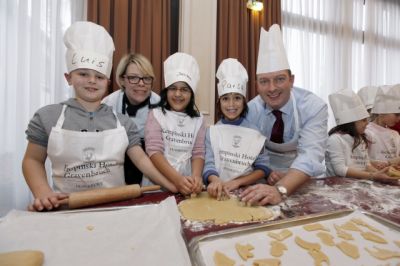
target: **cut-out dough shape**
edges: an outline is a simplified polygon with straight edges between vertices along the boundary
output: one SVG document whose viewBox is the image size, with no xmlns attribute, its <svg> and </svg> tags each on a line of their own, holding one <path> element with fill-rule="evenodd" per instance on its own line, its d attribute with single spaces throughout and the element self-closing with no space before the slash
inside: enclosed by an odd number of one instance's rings
<svg viewBox="0 0 400 266">
<path fill-rule="evenodd" d="M 279 257 L 282 256 L 284 251 L 287 250 L 287 246 L 281 242 L 277 241 L 274 241 L 270 242 L 271 247 L 270 254 L 275 257 Z"/>
<path fill-rule="evenodd" d="M 361 235 L 364 239 L 378 243 L 385 244 L 389 243 L 383 238 L 378 235 L 371 232 L 362 232 Z"/>
<path fill-rule="evenodd" d="M 330 262 L 328 256 L 320 250 L 309 250 L 308 253 L 313 257 L 314 261 L 314 265 L 316 266 L 320 266 L 324 265 L 321 263 L 325 262 L 327 264 L 325 265 L 330 265 Z"/>
<path fill-rule="evenodd" d="M 376 228 L 368 224 L 361 219 L 359 218 L 353 218 L 350 220 L 358 225 L 365 227 L 372 231 L 382 234 L 383 234 L 383 232 Z"/>
<path fill-rule="evenodd" d="M 339 237 L 346 240 L 354 240 L 354 239 L 351 234 L 348 233 L 342 229 L 341 228 L 341 227 L 335 224 L 334 223 L 335 230 L 336 228 L 337 236 Z"/>
<path fill-rule="evenodd" d="M 334 238 L 331 234 L 324 232 L 318 232 L 317 235 L 319 237 L 323 244 L 324 244 L 328 246 L 335 246 L 335 244 L 333 240 Z"/>
<path fill-rule="evenodd" d="M 350 231 L 362 232 L 362 230 L 354 223 L 350 221 L 349 221 L 339 227 L 343 228 L 342 229 Z"/>
<path fill-rule="evenodd" d="M 269 232 L 267 233 L 269 237 L 276 239 L 274 240 L 282 241 L 291 236 L 292 236 L 292 232 L 287 229 L 284 229 L 278 233 L 273 232 Z"/>
<path fill-rule="evenodd" d="M 394 240 L 394 242 L 399 248 L 400 246 L 400 241 Z"/>
<path fill-rule="evenodd" d="M 267 208 L 259 206 L 248 207 L 246 206 L 240 206 L 237 198 L 233 196 L 228 200 L 219 201 L 209 196 L 207 192 L 203 192 L 195 198 L 191 198 L 181 201 L 178 207 L 183 217 L 188 220 L 195 221 L 214 221 L 215 224 L 225 224 L 231 222 L 246 222 L 267 220 L 274 216 L 273 215 L 272 211 Z"/>
<path fill-rule="evenodd" d="M 319 250 L 321 249 L 321 245 L 318 243 L 314 243 L 306 241 L 297 236 L 296 235 L 295 240 L 296 244 L 301 247 L 307 250 Z"/>
<path fill-rule="evenodd" d="M 236 245 L 235 243 L 235 247 L 238 253 L 242 259 L 246 261 L 248 258 L 252 258 L 254 256 L 251 251 L 252 250 L 255 248 L 253 246 L 249 244 L 245 245 L 241 245 L 237 243 Z"/>
<path fill-rule="evenodd" d="M 218 251 L 216 251 L 213 256 L 214 262 L 216 266 L 234 266 L 236 261 L 228 257 L 224 254 Z"/>
<path fill-rule="evenodd" d="M 313 224 L 308 224 L 303 226 L 303 228 L 307 231 L 316 231 L 318 230 L 327 231 L 329 232 L 330 230 L 319 223 L 315 223 Z"/>
<path fill-rule="evenodd" d="M 15 266 L 19 265 L 30 266 L 39 266 L 43 265 L 44 261 L 44 253 L 40 251 L 34 250 L 22 250 L 18 251 L 14 251 L 5 253 L 0 253 L 0 265 Z"/>
<path fill-rule="evenodd" d="M 275 258 L 269 258 L 265 259 L 258 259 L 253 261 L 253 266 L 280 266 L 281 264 L 280 260 Z"/>
<path fill-rule="evenodd" d="M 344 254 L 352 258 L 357 259 L 360 257 L 358 247 L 352 244 L 345 241 L 343 241 L 335 245 L 344 253 Z"/>
<path fill-rule="evenodd" d="M 383 260 L 389 259 L 397 257 L 400 258 L 400 252 L 393 251 L 379 248 L 375 246 L 374 247 L 375 250 L 371 250 L 367 248 L 364 249 L 372 256 L 378 259 Z"/>
</svg>

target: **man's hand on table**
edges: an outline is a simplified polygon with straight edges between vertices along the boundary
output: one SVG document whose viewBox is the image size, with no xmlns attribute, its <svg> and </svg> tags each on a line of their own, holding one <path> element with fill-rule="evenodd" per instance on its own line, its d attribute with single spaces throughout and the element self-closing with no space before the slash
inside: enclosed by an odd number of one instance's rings
<svg viewBox="0 0 400 266">
<path fill-rule="evenodd" d="M 262 184 L 258 184 L 249 187 L 244 190 L 240 195 L 241 201 L 248 203 L 252 205 L 263 205 L 270 204 L 274 205 L 279 203 L 283 200 L 280 194 L 275 186 L 273 186 Z"/>
</svg>

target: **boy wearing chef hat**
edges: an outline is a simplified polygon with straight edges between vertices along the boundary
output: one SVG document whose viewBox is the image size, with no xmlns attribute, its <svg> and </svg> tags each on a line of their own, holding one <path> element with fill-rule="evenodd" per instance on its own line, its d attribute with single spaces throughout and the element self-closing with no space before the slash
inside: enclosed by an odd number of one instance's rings
<svg viewBox="0 0 400 266">
<path fill-rule="evenodd" d="M 36 112 L 30 122 L 26 131 L 28 143 L 23 163 L 23 173 L 35 199 L 28 209 L 40 211 L 45 209 L 50 210 L 59 206 L 59 200 L 66 198 L 68 193 L 97 188 L 104 188 L 125 185 L 123 167 L 125 152 L 136 165 L 156 182 L 174 191 L 175 187 L 156 170 L 140 146 L 140 139 L 136 127 L 129 117 L 115 114 L 111 107 L 100 103 L 107 90 L 112 67 L 112 60 L 114 45 L 112 38 L 104 28 L 91 22 L 82 22 L 73 23 L 64 34 L 64 43 L 67 49 L 66 54 L 66 62 L 68 71 L 65 75 L 66 80 L 75 92 L 75 97 L 64 102 L 43 107 Z M 47 157 L 51 160 L 53 188 L 48 184 L 45 168 L 45 162 Z"/>
<path fill-rule="evenodd" d="M 152 109 L 149 113 L 145 128 L 145 135 L 146 151 L 156 168 L 176 186 L 179 192 L 186 195 L 191 194 L 197 194 L 201 192 L 203 185 L 201 175 L 204 164 L 204 149 L 205 125 L 202 117 L 195 104 L 195 94 L 200 77 L 198 64 L 194 57 L 185 53 L 178 52 L 168 57 L 164 63 L 164 75 L 165 87 L 160 94 L 161 98 L 157 108 Z M 142 184 L 150 184 L 145 177 Z"/>
<path fill-rule="evenodd" d="M 400 137 L 397 131 L 389 129 L 400 122 L 400 84 L 390 86 L 381 86 L 377 91 L 373 107 L 371 111 L 373 115 L 373 119 L 371 123 L 368 124 L 366 131 L 367 136 L 369 136 L 371 140 L 371 144 L 369 148 L 369 155 L 372 160 L 391 163 L 392 164 L 398 164 L 400 160 Z"/>
<path fill-rule="evenodd" d="M 386 169 L 379 171 L 371 165 L 368 154 L 369 141 L 365 134 L 365 130 L 368 123 L 369 114 L 359 96 L 351 90 L 341 90 L 328 96 L 329 100 L 335 119 L 337 126 L 331 129 L 328 134 L 327 148 L 325 157 L 327 170 L 327 176 L 334 176 L 349 177 L 365 179 L 386 180 L 390 178 L 384 173 Z"/>
<path fill-rule="evenodd" d="M 280 172 L 281 180 L 271 180 L 274 186 L 264 185 L 258 185 L 249 188 L 242 193 L 242 200 L 252 203 L 265 204 L 277 204 L 283 200 L 311 177 L 319 176 L 325 172 L 325 167 L 323 163 L 327 136 L 327 105 L 319 97 L 304 89 L 293 87 L 294 77 L 291 72 L 283 43 L 280 27 L 275 24 L 270 27 L 268 32 L 261 28 L 257 68 L 257 89 L 259 95 L 249 102 L 248 120 L 257 125 L 261 132 L 267 139 L 266 146 L 269 159 L 267 163 L 272 170 Z"/>
<path fill-rule="evenodd" d="M 206 153 L 205 166 L 203 172 L 203 183 L 208 183 L 207 190 L 210 196 L 220 199 L 224 195 L 229 195 L 229 192 L 245 185 L 249 185 L 257 182 L 270 175 L 271 171 L 266 162 L 266 155 L 264 151 L 265 136 L 260 133 L 256 127 L 245 118 L 248 108 L 247 106 L 246 95 L 248 76 L 246 70 L 243 66 L 237 59 L 230 58 L 222 61 L 217 71 L 216 76 L 218 80 L 217 88 L 219 98 L 217 104 L 218 112 L 221 119 L 216 124 L 208 129 L 206 135 Z M 236 153 L 236 157 L 231 156 Z"/>
</svg>

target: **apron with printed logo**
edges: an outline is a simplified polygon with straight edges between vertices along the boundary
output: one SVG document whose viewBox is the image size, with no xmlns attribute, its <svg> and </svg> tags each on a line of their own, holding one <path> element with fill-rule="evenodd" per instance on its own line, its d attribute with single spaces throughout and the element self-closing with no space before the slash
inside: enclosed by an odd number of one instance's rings
<svg viewBox="0 0 400 266">
<path fill-rule="evenodd" d="M 216 125 L 210 127 L 210 137 L 212 149 L 214 154 L 215 166 L 221 180 L 228 181 L 243 175 L 247 174 L 252 171 L 252 165 L 263 148 L 265 143 L 265 136 L 256 130 L 239 126 L 227 125 Z"/>
<path fill-rule="evenodd" d="M 191 176 L 191 162 L 193 146 L 198 132 L 202 124 L 202 117 L 192 118 L 185 113 L 166 110 L 165 115 L 160 108 L 152 109 L 155 118 L 161 127 L 164 146 L 164 155 L 166 159 L 177 172 L 184 176 Z M 143 186 L 152 184 L 150 180 L 145 176 L 142 183 Z"/>
<path fill-rule="evenodd" d="M 52 129 L 50 133 L 47 151 L 50 160 L 52 164 L 53 187 L 57 191 L 68 193 L 98 188 L 104 188 L 125 185 L 123 164 L 126 150 L 128 146 L 128 137 L 125 129 L 121 124 L 115 113 L 117 124 L 116 129 L 105 130 L 101 132 L 81 132 L 62 129 L 65 117 L 64 114 L 67 106 L 65 104 L 56 125 Z"/>
<path fill-rule="evenodd" d="M 294 118 L 295 128 L 295 132 L 293 138 L 287 142 L 283 143 L 275 143 L 267 139 L 265 144 L 269 157 L 270 168 L 276 171 L 287 172 L 293 162 L 297 156 L 297 148 L 300 128 L 299 127 L 299 116 L 297 108 L 296 99 L 291 92 L 291 97 L 293 105 Z"/>
<path fill-rule="evenodd" d="M 400 148 L 399 141 L 399 137 L 396 131 L 382 127 L 371 122 L 367 127 L 366 132 L 367 135 L 370 139 L 372 143 L 369 147 L 369 156 L 371 160 L 387 161 L 395 158 L 399 156 Z"/>
</svg>

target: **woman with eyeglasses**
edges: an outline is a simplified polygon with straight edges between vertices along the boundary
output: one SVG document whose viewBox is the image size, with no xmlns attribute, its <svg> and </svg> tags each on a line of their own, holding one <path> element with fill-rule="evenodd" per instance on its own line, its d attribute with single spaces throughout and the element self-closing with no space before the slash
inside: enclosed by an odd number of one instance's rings
<svg viewBox="0 0 400 266">
<path fill-rule="evenodd" d="M 144 128 L 149 110 L 149 107 L 158 103 L 160 98 L 157 94 L 152 91 L 154 78 L 155 78 L 153 68 L 149 60 L 143 55 L 136 53 L 130 53 L 122 57 L 116 70 L 116 82 L 121 89 L 114 92 L 103 99 L 103 103 L 113 107 L 116 112 L 128 115 L 134 122 L 138 128 L 141 140 L 142 148 L 145 149 L 144 134 Z M 125 174 L 125 180 L 127 184 L 141 184 L 143 174 L 129 159 L 125 158 L 124 170 Z"/>
</svg>

